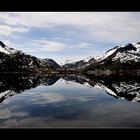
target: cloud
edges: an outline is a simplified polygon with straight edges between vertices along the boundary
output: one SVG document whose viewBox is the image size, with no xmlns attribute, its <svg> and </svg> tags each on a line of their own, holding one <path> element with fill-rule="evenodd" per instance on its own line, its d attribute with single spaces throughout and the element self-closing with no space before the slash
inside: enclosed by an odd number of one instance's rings
<svg viewBox="0 0 140 140">
<path fill-rule="evenodd" d="M 20 27 L 16 27 L 18 28 L 13 28 L 13 30 L 11 31 L 16 32 L 22 32 L 20 33 L 24 32 L 28 32 L 29 29 L 28 28 Z"/>
<path fill-rule="evenodd" d="M 7 36 L 11 34 L 12 32 L 12 28 L 8 26 L 2 25 L 0 25 L 0 35 Z"/>
<path fill-rule="evenodd" d="M 60 12 L 3 12 L 5 13 L 0 13 L 0 17 L 3 21 L 5 24 L 12 25 L 20 25 L 30 27 L 40 27 L 38 28 L 50 27 L 58 25 L 73 24 L 80 24 L 82 25 L 86 23 L 85 18 L 88 14 L 82 13 Z M 88 17 L 89 19 L 89 16 Z"/>
<path fill-rule="evenodd" d="M 36 50 L 44 52 L 54 52 L 63 50 L 66 46 L 66 44 L 54 41 L 42 40 L 33 40 L 33 43 L 32 41 L 31 46 L 33 46 L 37 47 Z"/>
<path fill-rule="evenodd" d="M 41 39 L 37 40 L 33 40 L 31 44 L 31 46 L 36 47 L 35 49 L 34 47 L 35 50 L 45 52 L 54 52 L 64 50 L 66 48 L 70 49 L 74 48 L 83 49 L 87 49 L 92 48 L 93 45 L 89 43 L 83 42 L 72 44 L 61 42 L 55 41 L 44 39 Z"/>
<path fill-rule="evenodd" d="M 85 42 L 80 42 L 82 43 L 79 43 L 73 47 L 78 48 L 79 48 L 83 49 L 92 48 L 93 45 Z"/>
<path fill-rule="evenodd" d="M 134 15 L 132 12 L 91 12 L 5 12 L 1 12 L 0 14 L 0 18 L 4 21 L 3 22 L 9 25 L 21 25 L 31 27 L 50 27 L 50 24 L 52 24 L 52 26 L 60 25 L 71 25 L 69 24 L 77 25 L 92 26 L 96 25 L 96 27 L 99 27 L 101 25 L 107 25 L 113 27 L 111 26 L 116 26 L 118 29 L 121 24 L 126 25 L 125 21 L 126 22 L 129 21 L 131 22 L 127 24 L 130 25 L 132 25 L 133 21 L 136 20 Z M 139 16 L 139 12 L 135 12 L 136 15 Z M 114 23 L 114 25 L 113 25 L 110 23 Z M 114 21 L 110 20 L 113 19 Z M 117 22 L 117 23 L 114 22 L 118 21 Z M 134 21 L 136 22 L 138 21 Z"/>
<path fill-rule="evenodd" d="M 19 33 L 26 32 L 29 30 L 27 28 L 19 27 L 12 27 L 5 25 L 0 25 L 0 36 L 8 36 L 15 32 L 21 32 Z"/>
</svg>

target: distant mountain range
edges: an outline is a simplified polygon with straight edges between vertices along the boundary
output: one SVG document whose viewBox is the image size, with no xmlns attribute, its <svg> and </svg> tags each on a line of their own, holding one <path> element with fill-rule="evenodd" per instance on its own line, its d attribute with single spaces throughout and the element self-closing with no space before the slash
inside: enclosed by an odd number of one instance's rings
<svg viewBox="0 0 140 140">
<path fill-rule="evenodd" d="M 66 63 L 62 65 L 62 68 L 64 68 L 72 70 L 79 70 L 84 68 L 85 66 L 95 62 L 96 61 L 95 58 L 91 58 L 88 60 L 81 60 L 74 62 L 70 63 Z"/>
<path fill-rule="evenodd" d="M 40 71 L 55 70 L 62 67 L 59 65 L 52 59 L 47 58 L 43 59 L 38 58 L 22 52 L 23 51 L 16 50 L 7 46 L 2 42 L 0 40 L 0 72 L 14 72 L 31 71 Z"/>
</svg>

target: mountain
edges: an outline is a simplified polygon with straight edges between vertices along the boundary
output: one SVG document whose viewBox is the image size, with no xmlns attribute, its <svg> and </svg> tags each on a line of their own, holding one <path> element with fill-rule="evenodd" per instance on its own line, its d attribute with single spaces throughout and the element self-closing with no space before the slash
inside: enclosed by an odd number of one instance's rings
<svg viewBox="0 0 140 140">
<path fill-rule="evenodd" d="M 64 63 L 61 64 L 64 65 L 70 63 L 75 63 L 75 61 L 71 59 L 67 59 Z"/>
<path fill-rule="evenodd" d="M 40 59 L 41 61 L 41 65 L 46 66 L 46 64 L 49 68 L 50 69 L 56 69 L 61 68 L 59 64 L 57 64 L 54 60 L 49 58 L 44 58 L 46 59 Z"/>
<path fill-rule="evenodd" d="M 42 59 L 30 55 L 22 52 L 23 51 L 16 50 L 5 45 L 4 43 L 0 41 L 0 71 L 3 72 L 14 72 L 31 71 L 40 71 L 55 70 L 59 68 L 62 68 L 53 60 L 48 58 Z"/>
<path fill-rule="evenodd" d="M 139 42 L 137 43 L 130 43 L 124 46 L 117 46 L 109 50 L 104 54 L 106 55 L 103 55 L 97 59 L 97 61 L 101 61 L 106 59 L 110 59 L 109 58 L 113 60 L 111 61 L 115 61 L 118 60 L 122 63 L 130 61 L 130 60 L 134 62 L 138 62 L 140 59 L 140 44 Z"/>
<path fill-rule="evenodd" d="M 95 59 L 90 57 L 88 58 L 86 60 L 86 58 L 83 60 L 78 61 L 70 63 L 65 63 L 67 64 L 62 65 L 62 68 L 73 70 L 79 70 L 83 68 L 84 66 L 88 65 L 93 62 L 95 61 Z"/>
<path fill-rule="evenodd" d="M 119 45 L 109 50 L 103 55 L 99 57 L 94 61 L 85 65 L 83 68 L 84 71 L 101 70 L 109 70 L 113 71 L 122 70 L 139 70 L 140 68 L 140 44 L 139 42 L 137 43 L 130 43 L 124 46 Z"/>
<path fill-rule="evenodd" d="M 79 61 L 71 63 L 67 63 L 63 65 L 62 64 L 62 68 L 64 68 L 72 70 L 76 70 L 80 67 L 86 64 L 86 61 L 85 63 L 82 59 L 81 61 Z"/>
</svg>

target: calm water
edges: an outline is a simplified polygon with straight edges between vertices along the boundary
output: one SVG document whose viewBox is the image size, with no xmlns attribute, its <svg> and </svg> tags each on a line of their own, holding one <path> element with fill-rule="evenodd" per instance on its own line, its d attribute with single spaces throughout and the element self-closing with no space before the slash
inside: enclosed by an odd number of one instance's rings
<svg viewBox="0 0 140 140">
<path fill-rule="evenodd" d="M 15 74 L 11 75 L 1 74 L 0 77 L 0 127 L 91 127 L 95 128 L 100 127 L 100 128 L 107 127 L 140 127 L 140 85 L 139 76 L 113 76 L 111 77 L 107 76 L 95 77 L 72 75 L 63 76 L 57 75 L 47 75 L 43 76 L 37 75 L 19 75 Z"/>
</svg>

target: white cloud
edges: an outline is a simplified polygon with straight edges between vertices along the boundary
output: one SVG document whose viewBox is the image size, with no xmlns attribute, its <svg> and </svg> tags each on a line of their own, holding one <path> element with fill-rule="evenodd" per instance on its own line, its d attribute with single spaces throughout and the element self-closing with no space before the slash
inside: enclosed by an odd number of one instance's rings
<svg viewBox="0 0 140 140">
<path fill-rule="evenodd" d="M 5 25 L 0 25 L 0 36 L 8 36 L 15 32 L 26 32 L 29 30 L 27 28 L 19 27 L 12 27 Z"/>
<path fill-rule="evenodd" d="M 8 26 L 2 25 L 0 25 L 0 35 L 7 36 L 11 34 L 12 32 L 12 28 Z"/>
<path fill-rule="evenodd" d="M 54 41 L 42 40 L 33 40 L 33 43 L 32 41 L 31 46 L 33 46 L 37 47 L 36 50 L 44 52 L 54 52 L 63 50 L 66 46 L 66 44 Z"/>
<path fill-rule="evenodd" d="M 20 27 L 16 27 L 18 28 L 13 28 L 12 31 L 15 32 L 22 32 L 20 33 L 24 32 L 28 32 L 30 30 L 28 28 Z"/>
<path fill-rule="evenodd" d="M 92 48 L 93 45 L 85 42 L 80 42 L 82 43 L 79 43 L 73 47 L 78 48 L 84 49 L 85 47 L 85 49 L 88 48 Z"/>
</svg>

